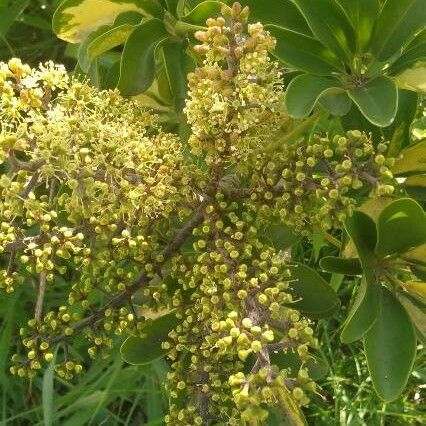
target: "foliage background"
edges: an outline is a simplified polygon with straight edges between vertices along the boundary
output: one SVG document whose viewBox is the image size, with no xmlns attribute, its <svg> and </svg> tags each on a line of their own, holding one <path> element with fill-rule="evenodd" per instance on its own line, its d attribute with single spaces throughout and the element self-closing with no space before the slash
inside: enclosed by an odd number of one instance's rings
<svg viewBox="0 0 426 426">
<path fill-rule="evenodd" d="M 12 295 L 0 298 L 0 425 L 62 425 L 67 426 L 92 425 L 160 425 L 167 408 L 167 400 L 161 386 L 167 371 L 167 364 L 162 359 L 149 366 L 130 366 L 123 364 L 117 347 L 108 359 L 99 359 L 94 363 L 87 362 L 88 372 L 72 384 L 53 376 L 53 370 L 49 369 L 40 377 L 30 383 L 12 378 L 8 373 L 11 346 L 17 337 L 13 333 L 27 319 L 22 317 L 34 299 L 33 288 L 22 288 Z M 343 309 L 330 320 L 318 322 L 316 332 L 321 343 L 320 350 L 329 365 L 329 375 L 319 383 L 322 387 L 321 394 L 314 399 L 307 412 L 307 421 L 313 425 L 420 425 L 426 422 L 426 410 L 424 402 L 424 393 L 426 378 L 426 358 L 418 359 L 405 394 L 398 400 L 389 404 L 382 403 L 375 394 L 368 374 L 365 360 L 358 342 L 352 345 L 341 345 L 339 339 L 339 326 L 345 316 L 345 307 L 349 302 L 355 283 L 344 282 L 336 276 L 332 278 L 342 300 Z M 32 65 L 44 60 L 52 60 L 64 63 L 71 72 L 76 64 L 76 49 L 57 38 L 51 30 L 52 15 L 60 0 L 0 0 L 0 62 L 15 56 Z M 424 138 L 426 126 L 423 101 L 412 131 L 415 138 Z M 310 266 L 316 265 L 322 245 L 320 240 L 313 244 L 316 249 L 312 252 L 301 244 L 299 248 Z M 57 289 L 59 300 L 66 292 L 67 282 Z"/>
</svg>

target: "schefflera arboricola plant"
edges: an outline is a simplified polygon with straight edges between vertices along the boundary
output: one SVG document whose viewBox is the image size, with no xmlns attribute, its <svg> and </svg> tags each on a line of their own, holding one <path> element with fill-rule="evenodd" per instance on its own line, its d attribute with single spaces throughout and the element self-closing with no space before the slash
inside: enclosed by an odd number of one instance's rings
<svg viewBox="0 0 426 426">
<path fill-rule="evenodd" d="M 71 358 L 68 348 L 77 334 L 82 332 L 89 342 L 88 353 L 93 358 L 105 355 L 114 342 L 114 335 L 144 336 L 146 319 L 167 313 L 175 319 L 162 345 L 170 364 L 166 386 L 170 399 L 170 411 L 165 420 L 168 425 L 238 424 L 263 424 L 273 408 L 285 413 L 293 424 L 299 424 L 299 407 L 309 403 L 309 393 L 317 391 L 308 366 L 317 343 L 310 320 L 295 307 L 297 281 L 286 256 L 265 239 L 262 231 L 271 223 L 280 222 L 307 236 L 317 227 L 325 231 L 341 227 L 344 220 L 365 194 L 391 195 L 395 190 L 385 143 L 374 147 L 369 136 L 355 130 L 343 135 L 321 135 L 287 144 L 276 143 L 287 115 L 283 109 L 284 90 L 278 64 L 269 58 L 275 42 L 259 23 L 248 24 L 248 8 L 224 6 L 221 17 L 207 20 L 207 30 L 194 34 L 201 43 L 194 48 L 204 60 L 188 78 L 190 88 L 185 111 L 192 131 L 188 142 L 192 155 L 186 153 L 187 144 L 161 129 L 153 115 L 113 91 L 100 91 L 66 75 L 64 68 L 47 63 L 34 70 L 16 60 L 0 65 L 0 92 L 1 142 L 0 215 L 1 287 L 9 294 L 19 285 L 35 285 L 35 314 L 21 330 L 22 346 L 13 357 L 12 374 L 32 377 L 44 363 L 52 360 L 56 345 L 61 344 L 55 362 L 56 373 L 68 380 L 83 369 L 81 360 Z M 53 306 L 49 298 L 60 278 L 69 284 L 69 297 L 61 306 Z M 294 355 L 301 363 L 295 370 L 274 361 L 281 356 Z"/>
</svg>

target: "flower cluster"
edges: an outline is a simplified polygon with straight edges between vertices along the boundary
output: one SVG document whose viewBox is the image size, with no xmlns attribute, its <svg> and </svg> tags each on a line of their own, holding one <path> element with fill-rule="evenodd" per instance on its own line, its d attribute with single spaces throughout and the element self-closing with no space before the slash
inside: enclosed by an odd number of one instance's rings
<svg viewBox="0 0 426 426">
<path fill-rule="evenodd" d="M 241 420 L 256 419 L 263 422 L 268 415 L 267 408 L 279 404 L 279 394 L 294 389 L 300 405 L 308 404 L 309 399 L 305 396 L 302 387 L 313 391 L 315 387 L 306 369 L 290 374 L 287 368 L 281 368 L 270 361 L 273 354 L 294 353 L 303 363 L 310 358 L 309 347 L 316 347 L 317 343 L 309 320 L 293 307 L 292 285 L 291 274 L 284 260 L 274 248 L 260 241 L 256 217 L 243 205 L 227 199 L 220 191 L 205 210 L 205 219 L 193 232 L 193 255 L 177 257 L 173 260 L 172 274 L 179 284 L 178 294 L 189 292 L 190 304 L 176 304 L 183 321 L 169 334 L 170 340 L 163 344 L 172 362 L 172 370 L 169 374 L 167 387 L 172 398 L 167 424 L 174 425 L 203 424 L 208 418 L 226 418 L 229 425 L 239 425 Z"/>
<path fill-rule="evenodd" d="M 295 308 L 297 280 L 291 276 L 291 253 L 283 253 L 261 235 L 267 224 L 281 222 L 305 236 L 317 227 L 325 232 L 342 228 L 342 223 L 362 199 L 371 196 L 390 196 L 398 190 L 390 170 L 393 160 L 385 156 L 388 145 L 384 141 L 375 146 L 370 136 L 355 130 L 342 135 L 316 135 L 276 145 L 288 118 L 283 110 L 283 85 L 278 65 L 268 57 L 276 42 L 260 24 L 247 24 L 248 9 L 237 4 L 223 7 L 223 16 L 207 20 L 207 30 L 195 33 L 201 43 L 194 48 L 204 60 L 190 76 L 186 112 L 192 131 L 189 142 L 193 155 L 184 155 L 185 144 L 176 136 L 163 131 L 152 114 L 132 101 L 123 99 L 117 91 L 101 91 L 68 76 L 62 67 L 47 63 L 34 70 L 14 59 L 0 66 L 0 288 L 9 293 L 24 282 L 34 284 L 35 313 L 20 331 L 23 346 L 13 357 L 12 374 L 33 377 L 45 362 L 52 362 L 58 343 L 62 343 L 55 360 L 56 374 L 68 380 L 84 369 L 84 359 L 71 359 L 67 347 L 80 332 L 87 338 L 90 358 L 105 356 L 120 336 L 144 336 L 152 318 L 164 318 L 163 325 L 168 333 L 161 346 L 171 365 L 166 386 L 171 400 L 167 425 L 240 424 L 264 424 L 272 407 L 294 413 L 309 402 L 309 392 L 317 392 L 310 369 L 317 344 L 311 321 Z M 67 286 L 67 301 L 49 301 L 57 285 Z M 275 148 L 271 151 L 263 147 L 270 141 Z"/>
<path fill-rule="evenodd" d="M 248 187 L 257 188 L 251 195 L 252 202 L 259 207 L 266 216 L 283 222 L 306 235 L 315 227 L 327 232 L 333 228 L 340 228 L 345 220 L 359 204 L 359 200 L 368 197 L 390 196 L 394 193 L 396 182 L 390 169 L 394 161 L 392 157 L 384 157 L 388 146 L 387 142 L 381 142 L 375 147 L 370 136 L 355 129 L 344 134 L 331 136 L 314 134 L 310 141 L 302 140 L 293 144 L 285 145 L 271 157 L 257 158 L 254 166 L 257 172 L 250 171 Z"/>
<path fill-rule="evenodd" d="M 100 91 L 67 76 L 62 67 L 48 64 L 32 69 L 13 58 L 8 64 L 0 64 L 1 85 L 0 89 L 2 118 L 0 133 L 0 143 L 2 175 L 0 179 L 0 250 L 1 256 L 0 287 L 9 294 L 26 277 L 30 277 L 37 289 L 35 315 L 21 331 L 22 340 L 28 354 L 14 357 L 16 364 L 11 370 L 21 376 L 31 375 L 41 367 L 41 362 L 51 360 L 53 344 L 65 336 L 69 337 L 81 329 L 74 325 L 86 315 L 96 311 L 101 294 L 112 297 L 122 294 L 133 284 L 141 269 L 145 269 L 148 277 L 155 275 L 152 262 L 162 258 L 158 232 L 150 232 L 154 223 L 168 222 L 170 214 L 184 219 L 190 212 L 188 206 L 193 199 L 196 174 L 184 160 L 178 138 L 159 129 L 153 117 L 134 102 L 125 100 L 115 91 Z M 93 345 L 88 354 L 93 357 L 104 348 L 112 347 L 111 335 L 137 331 L 138 325 L 133 314 L 121 304 L 119 311 L 102 309 L 103 322 L 85 333 Z M 65 279 L 69 284 L 68 304 L 44 313 L 43 303 L 58 282 Z M 81 370 L 81 365 L 65 357 L 63 369 L 59 364 L 58 371 L 66 379 Z M 202 185 L 202 179 L 197 179 L 197 185 Z"/>
<path fill-rule="evenodd" d="M 235 3 L 233 7 L 223 6 L 223 16 L 207 21 L 208 30 L 197 32 L 194 36 L 203 43 L 194 47 L 195 51 L 204 57 L 203 66 L 196 69 L 188 78 L 190 91 L 185 110 L 188 120 L 192 127 L 192 133 L 189 142 L 194 152 L 199 153 L 203 150 L 210 154 L 207 159 L 213 161 L 219 155 L 233 158 L 234 163 L 240 159 L 244 159 L 253 148 L 263 145 L 265 137 L 278 128 L 283 112 L 283 86 L 277 62 L 271 60 L 268 53 L 275 47 L 275 41 L 260 23 L 247 25 L 248 10 Z"/>
</svg>

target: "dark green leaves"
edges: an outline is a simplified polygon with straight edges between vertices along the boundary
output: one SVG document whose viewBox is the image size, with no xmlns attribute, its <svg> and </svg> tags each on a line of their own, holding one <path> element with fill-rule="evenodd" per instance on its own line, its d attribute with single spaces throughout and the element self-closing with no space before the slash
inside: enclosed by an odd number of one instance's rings
<svg viewBox="0 0 426 426">
<path fill-rule="evenodd" d="M 317 0 L 314 2 L 311 0 L 292 0 L 296 5 L 304 16 L 313 33 L 321 43 L 332 51 L 342 60 L 347 60 L 351 58 L 351 54 L 355 51 L 355 36 L 351 25 L 341 5 L 336 0 Z"/>
<path fill-rule="evenodd" d="M 366 278 L 363 278 L 359 289 L 352 307 L 345 322 L 340 338 L 343 343 L 351 343 L 363 337 L 377 319 L 379 304 L 379 296 L 380 288 L 377 282 L 368 282 Z"/>
<path fill-rule="evenodd" d="M 371 45 L 372 51 L 378 58 L 379 60 L 383 61 L 389 58 L 396 53 L 400 53 L 403 47 L 409 42 L 411 37 L 420 29 L 425 26 L 426 20 L 426 9 L 424 0 L 387 0 L 384 5 L 381 14 L 376 23 Z"/>
<path fill-rule="evenodd" d="M 397 109 L 398 99 L 398 93 L 396 85 L 394 81 L 388 77 L 382 76 L 376 78 L 361 86 L 352 88 L 348 92 L 349 95 L 358 107 L 362 113 L 369 121 L 377 126 L 381 127 L 390 125 L 395 117 Z"/>
<path fill-rule="evenodd" d="M 409 248 L 421 245 L 426 241 L 426 216 L 421 206 L 413 200 L 408 198 L 404 198 L 395 201 L 386 207 L 381 213 L 378 219 L 377 226 L 377 231 L 378 235 L 377 244 L 375 249 L 376 253 L 379 257 L 383 257 L 394 254 L 400 254 L 406 252 Z"/>
<path fill-rule="evenodd" d="M 9 7 L 0 8 L 0 35 L 5 36 L 10 28 L 17 19 L 28 5 L 31 2 L 28 0 L 15 0 L 12 2 L 8 2 L 11 4 L 7 6 Z"/>
<path fill-rule="evenodd" d="M 127 363 L 137 365 L 148 364 L 155 360 L 163 357 L 168 352 L 162 349 L 161 344 L 166 339 L 168 334 L 178 322 L 178 321 L 174 313 L 168 314 L 153 320 L 146 320 L 143 327 L 144 337 L 135 337 L 131 336 L 126 339 L 122 345 L 120 351 L 123 358 Z"/>
<path fill-rule="evenodd" d="M 321 318 L 330 316 L 339 308 L 339 300 L 335 292 L 323 278 L 314 270 L 303 264 L 298 264 L 290 268 L 293 280 L 297 280 L 292 285 L 294 299 L 302 299 L 292 304 L 294 307 L 312 318 Z"/>
<path fill-rule="evenodd" d="M 356 52 L 363 52 L 368 49 L 374 25 L 376 20 L 379 15 L 380 7 L 380 0 L 339 0 L 345 10 L 353 26 L 355 34 L 356 44 Z"/>
<path fill-rule="evenodd" d="M 337 257 L 329 256 L 325 256 L 320 261 L 320 267 L 329 272 L 337 273 L 341 274 L 350 275 L 362 275 L 362 270 L 361 265 L 358 259 L 354 258 L 355 259 L 344 259 Z"/>
<path fill-rule="evenodd" d="M 277 250 L 284 250 L 288 248 L 300 240 L 300 236 L 296 234 L 287 226 L 283 224 L 279 223 L 271 223 L 263 230 L 261 234 L 262 240 L 273 247 Z"/>
<path fill-rule="evenodd" d="M 157 47 L 168 35 L 163 23 L 157 19 L 150 19 L 137 26 L 126 42 L 122 56 L 120 72 L 120 78 L 118 84 L 118 88 L 124 96 L 129 96 L 136 95 L 148 89 L 151 85 L 155 76 L 155 51 Z"/>
<path fill-rule="evenodd" d="M 120 0 L 66 0 L 60 4 L 53 17 L 52 26 L 53 30 L 59 38 L 72 43 L 80 43 L 91 33 L 104 25 L 111 24 L 117 16 L 124 12 L 135 11 L 147 16 L 162 16 L 162 7 L 154 0 L 129 0 L 124 2 Z"/>
<path fill-rule="evenodd" d="M 340 84 L 338 80 L 332 78 L 322 77 L 308 74 L 304 74 L 294 78 L 288 86 L 286 97 L 286 106 L 289 114 L 295 118 L 304 118 L 309 115 L 317 102 L 322 95 L 339 87 Z"/>
<path fill-rule="evenodd" d="M 345 228 L 356 247 L 361 264 L 366 275 L 367 281 L 371 282 L 375 282 L 374 263 L 374 250 L 377 240 L 377 235 L 376 226 L 373 220 L 367 215 L 359 211 L 355 211 L 352 216 L 348 218 L 345 224 Z"/>
<path fill-rule="evenodd" d="M 223 3 L 219 1 L 214 1 L 208 0 L 200 3 L 193 8 L 186 16 L 182 17 L 182 21 L 189 23 L 193 25 L 201 26 L 205 26 L 207 19 L 217 17 L 220 13 Z"/>
<path fill-rule="evenodd" d="M 311 31 L 303 16 L 291 0 L 245 0 L 243 4 L 249 7 L 251 12 L 250 17 L 253 21 L 258 21 L 264 24 L 273 24 L 280 27 L 309 36 L 312 35 Z"/>
<path fill-rule="evenodd" d="M 343 66 L 337 57 L 317 40 L 308 36 L 284 29 L 274 25 L 268 25 L 267 28 L 276 39 L 277 43 L 276 49 L 272 53 L 280 60 L 300 70 L 314 74 L 321 75 L 327 75 L 344 70 Z"/>
<path fill-rule="evenodd" d="M 386 289 L 382 287 L 380 308 L 377 319 L 364 338 L 364 343 L 369 371 L 377 394 L 384 400 L 389 401 L 396 399 L 402 391 L 405 386 L 413 364 L 416 351 L 416 337 L 414 329 L 406 311 L 394 296 Z"/>
</svg>

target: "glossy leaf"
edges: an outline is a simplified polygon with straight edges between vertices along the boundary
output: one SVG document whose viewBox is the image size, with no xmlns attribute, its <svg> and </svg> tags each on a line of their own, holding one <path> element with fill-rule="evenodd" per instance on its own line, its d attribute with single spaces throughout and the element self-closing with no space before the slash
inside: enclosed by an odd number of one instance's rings
<svg viewBox="0 0 426 426">
<path fill-rule="evenodd" d="M 355 246 L 368 283 L 372 284 L 376 282 L 375 267 L 375 260 L 374 251 L 377 241 L 377 234 L 376 225 L 372 219 L 366 214 L 356 210 L 345 222 L 345 228 Z"/>
<path fill-rule="evenodd" d="M 125 43 L 125 42 L 133 30 L 134 30 L 135 26 L 130 24 L 124 24 L 110 29 L 104 32 L 94 39 L 88 46 L 88 56 L 92 59 L 113 48 Z"/>
<path fill-rule="evenodd" d="M 161 344 L 167 337 L 168 333 L 175 327 L 178 321 L 174 313 L 170 313 L 153 320 L 146 320 L 142 331 L 145 335 L 142 337 L 138 337 L 130 336 L 124 341 L 120 349 L 122 357 L 128 364 L 139 365 L 148 364 L 166 355 L 167 351 L 161 348 Z"/>
<path fill-rule="evenodd" d="M 397 295 L 398 299 L 405 309 L 415 327 L 424 341 L 426 341 L 426 305 L 420 302 L 405 292 L 398 292 Z"/>
<path fill-rule="evenodd" d="M 60 4 L 53 17 L 52 24 L 53 30 L 59 38 L 72 43 L 80 43 L 91 33 L 99 28 L 99 27 L 113 23 L 116 17 L 122 13 L 132 11 L 138 12 L 146 16 L 162 16 L 163 10 L 156 0 L 66 0 Z"/>
<path fill-rule="evenodd" d="M 356 41 L 356 51 L 360 53 L 364 52 L 368 49 L 372 34 L 372 31 L 376 20 L 379 15 L 380 7 L 380 0 L 339 0 L 345 10 L 350 21 L 354 29 Z"/>
<path fill-rule="evenodd" d="M 311 36 L 313 35 L 305 19 L 293 2 L 289 0 L 244 0 L 243 5 L 250 7 L 250 20 L 254 22 L 258 21 L 265 25 L 268 24 L 273 24 L 286 29 L 306 35 Z"/>
<path fill-rule="evenodd" d="M 390 125 L 393 121 L 396 115 L 398 100 L 398 93 L 397 88 L 393 80 L 384 76 L 380 76 L 370 81 L 362 86 L 356 87 L 348 90 L 348 94 L 356 104 L 364 116 L 372 123 L 377 126 L 382 127 Z"/>
<path fill-rule="evenodd" d="M 426 9 L 424 0 L 387 0 L 384 5 L 381 13 L 376 23 L 371 44 L 371 49 L 381 62 L 402 50 L 402 47 L 406 45 L 419 29 L 425 26 L 426 18 Z"/>
<path fill-rule="evenodd" d="M 413 176 L 409 176 L 404 182 L 404 187 L 408 195 L 413 198 L 419 201 L 426 201 L 426 175 L 415 175 Z"/>
<path fill-rule="evenodd" d="M 374 281 L 369 283 L 365 277 L 362 278 L 361 284 L 358 290 L 353 304 L 344 323 L 343 329 L 340 338 L 343 343 L 349 344 L 362 338 L 373 325 L 377 319 L 378 315 L 378 308 L 380 297 L 380 285 Z"/>
<path fill-rule="evenodd" d="M 121 92 L 124 96 L 134 96 L 148 89 L 151 85 L 155 76 L 155 52 L 158 45 L 169 36 L 162 22 L 157 19 L 150 19 L 137 26 L 128 39 L 123 50 L 118 87 Z"/>
<path fill-rule="evenodd" d="M 396 200 L 387 206 L 380 214 L 377 223 L 377 243 L 375 249 L 377 256 L 382 257 L 394 254 L 400 254 L 405 252 L 412 247 L 418 246 L 426 242 L 426 216 L 421 206 L 412 199 L 405 198 Z"/>
<path fill-rule="evenodd" d="M 182 17 L 182 21 L 189 23 L 193 25 L 201 26 L 205 26 L 207 18 L 214 18 L 220 15 L 223 3 L 219 1 L 207 0 L 201 2 L 194 7 L 188 14 Z"/>
<path fill-rule="evenodd" d="M 287 352 L 279 351 L 275 353 L 274 352 L 270 353 L 270 359 L 271 363 L 277 366 L 281 369 L 288 369 L 292 370 L 290 374 L 295 377 L 302 366 L 308 369 L 310 377 L 314 380 L 318 380 L 326 376 L 329 370 L 327 365 L 325 361 L 321 358 L 311 354 L 304 364 L 296 352 L 289 350 Z"/>
<path fill-rule="evenodd" d="M 339 300 L 335 292 L 329 285 L 316 271 L 305 265 L 300 264 L 290 267 L 292 279 L 297 280 L 291 286 L 294 300 L 302 299 L 292 304 L 294 308 L 299 310 L 303 313 L 312 318 L 321 318 L 330 316 L 339 308 Z"/>
<path fill-rule="evenodd" d="M 419 61 L 426 60 L 426 30 L 421 31 L 407 47 L 404 51 L 402 55 L 391 65 L 389 71 L 391 75 L 396 75 L 400 73 L 414 64 Z"/>
<path fill-rule="evenodd" d="M 314 2 L 311 0 L 292 0 L 296 5 L 304 16 L 313 33 L 320 42 L 331 50 L 342 60 L 347 61 L 352 57 L 351 52 L 355 52 L 355 35 L 352 27 L 340 3 L 335 0 L 317 0 Z"/>
<path fill-rule="evenodd" d="M 399 88 L 402 89 L 411 90 L 417 92 L 426 93 L 426 61 L 425 61 L 418 64 L 416 64 L 411 68 L 406 69 L 400 74 L 395 77 L 395 80 Z"/>
<path fill-rule="evenodd" d="M 78 47 L 78 63 L 80 67 L 83 72 L 88 73 L 93 70 L 97 66 L 93 62 L 93 58 L 89 57 L 88 47 L 92 42 L 94 40 L 108 30 L 109 26 L 105 25 L 100 27 L 89 35 Z"/>
<path fill-rule="evenodd" d="M 285 103 L 288 111 L 291 116 L 298 119 L 307 117 L 312 111 L 315 105 L 321 96 L 328 91 L 334 90 L 339 87 L 339 80 L 308 74 L 303 74 L 294 78 L 287 87 Z"/>
<path fill-rule="evenodd" d="M 401 255 L 402 258 L 410 262 L 410 263 L 414 263 L 419 265 L 426 266 L 426 244 L 422 244 L 422 245 L 416 247 L 409 250 Z"/>
<path fill-rule="evenodd" d="M 329 111 L 332 115 L 340 117 L 346 115 L 350 111 L 352 103 L 346 92 L 335 92 L 332 90 L 326 92 L 322 94 L 318 102 L 324 108 Z"/>
<path fill-rule="evenodd" d="M 398 107 L 396 116 L 394 122 L 390 126 L 383 128 L 383 133 L 386 139 L 390 141 L 390 145 L 386 155 L 393 157 L 397 157 L 401 150 L 407 147 L 410 143 L 410 133 L 411 125 L 416 115 L 418 102 L 418 94 L 411 91 L 403 90 L 398 90 Z"/>
<path fill-rule="evenodd" d="M 426 282 L 418 281 L 407 281 L 405 282 L 404 282 L 403 286 L 408 293 L 417 299 L 421 302 L 426 306 Z"/>
<path fill-rule="evenodd" d="M 364 344 L 369 371 L 375 389 L 378 395 L 383 399 L 387 401 L 391 401 L 397 398 L 405 387 L 407 381 L 412 368 L 416 352 L 416 335 L 412 324 L 406 311 L 398 300 L 386 288 L 382 288 L 380 307 L 378 317 L 376 321 L 364 338 Z"/>
<path fill-rule="evenodd" d="M 296 243 L 301 239 L 300 235 L 295 234 L 287 225 L 280 223 L 269 223 L 261 233 L 261 239 L 267 244 L 271 246 L 277 250 L 283 250 L 287 249 Z"/>
<path fill-rule="evenodd" d="M 273 55 L 283 62 L 299 70 L 318 75 L 329 75 L 335 72 L 341 72 L 345 69 L 342 64 L 336 56 L 328 49 L 315 39 L 298 33 L 281 28 L 275 25 L 267 25 L 266 27 L 276 39 L 277 43 L 276 47 L 272 52 Z"/>
<path fill-rule="evenodd" d="M 401 156 L 397 159 L 394 165 L 391 170 L 394 175 L 418 174 L 422 172 L 426 172 L 426 141 L 422 141 L 410 147 L 401 152 Z"/>
<path fill-rule="evenodd" d="M 181 111 L 183 108 L 187 91 L 187 81 L 186 77 L 188 70 L 186 64 L 190 59 L 186 54 L 182 43 L 167 40 L 162 46 L 163 58 L 165 70 L 169 85 L 177 111 Z"/>
<path fill-rule="evenodd" d="M 345 259 L 337 257 L 330 256 L 326 256 L 321 259 L 319 263 L 321 268 L 329 272 L 337 273 L 341 274 L 350 275 L 362 275 L 362 268 L 359 259 L 354 258 L 350 259 Z"/>
</svg>

